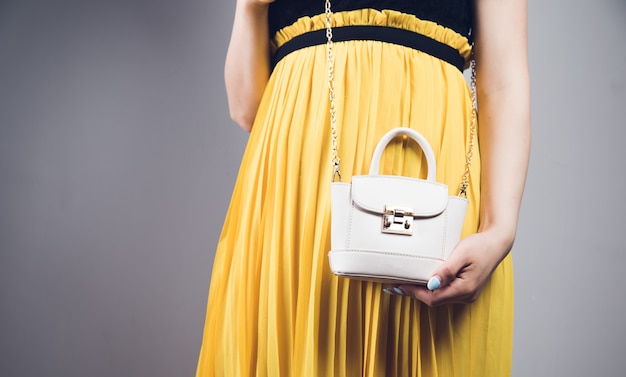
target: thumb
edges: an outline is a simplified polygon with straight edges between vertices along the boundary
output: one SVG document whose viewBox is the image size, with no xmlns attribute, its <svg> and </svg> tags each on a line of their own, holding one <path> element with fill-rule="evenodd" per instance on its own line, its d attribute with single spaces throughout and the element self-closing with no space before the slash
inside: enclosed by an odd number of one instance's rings
<svg viewBox="0 0 626 377">
<path fill-rule="evenodd" d="M 433 272 L 432 276 L 429 280 L 426 286 L 431 292 L 435 290 L 448 285 L 457 278 L 458 275 L 464 267 L 464 263 L 459 256 L 460 253 L 452 253 L 451 257 L 438 266 Z"/>
</svg>

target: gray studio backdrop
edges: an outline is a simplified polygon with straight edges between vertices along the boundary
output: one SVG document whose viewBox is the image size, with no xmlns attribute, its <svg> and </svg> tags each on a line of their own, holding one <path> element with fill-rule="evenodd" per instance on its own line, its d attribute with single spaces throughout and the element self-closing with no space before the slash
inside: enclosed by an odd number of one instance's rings
<svg viewBox="0 0 626 377">
<path fill-rule="evenodd" d="M 235 0 L 1 0 L 0 5 L 0 376 L 193 376 L 200 342 L 214 250 L 247 136 L 229 120 L 221 74 Z M 516 277 L 516 317 L 513 376 L 623 376 L 626 372 L 626 327 L 623 323 L 625 298 L 624 194 L 626 169 L 624 161 L 626 90 L 626 1 L 530 1 L 530 53 L 534 134 L 531 167 L 514 257 Z"/>
</svg>

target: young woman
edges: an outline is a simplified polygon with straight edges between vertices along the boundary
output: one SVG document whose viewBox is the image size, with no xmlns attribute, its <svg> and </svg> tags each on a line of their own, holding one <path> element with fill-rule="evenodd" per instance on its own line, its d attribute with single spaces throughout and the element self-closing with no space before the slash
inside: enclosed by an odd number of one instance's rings
<svg viewBox="0 0 626 377">
<path fill-rule="evenodd" d="M 450 259 L 435 272 L 430 287 L 404 285 L 392 287 L 333 276 L 329 269 L 331 153 L 326 40 L 286 48 L 295 37 L 326 28 L 325 0 L 238 0 L 225 71 L 226 86 L 232 119 L 251 133 L 215 257 L 203 342 L 197 372 L 198 376 L 502 376 L 510 375 L 513 326 L 513 281 L 510 251 L 513 244 L 528 162 L 530 138 L 526 0 L 331 0 L 333 29 L 366 25 L 381 27 L 345 41 L 335 41 L 333 49 L 339 148 L 344 182 L 354 175 L 367 174 L 374 147 L 386 130 L 399 126 L 412 127 L 424 135 L 436 152 L 438 181 L 446 183 L 454 196 L 463 175 L 471 131 L 472 96 L 461 72 L 474 52 L 477 68 L 479 114 L 476 144 L 470 172 L 469 205 L 462 239 Z M 390 144 L 381 162 L 382 173 L 415 176 L 423 167 L 420 149 L 401 141 Z M 440 54 L 428 44 L 407 47 L 395 35 L 398 29 L 420 35 L 452 54 Z"/>
</svg>

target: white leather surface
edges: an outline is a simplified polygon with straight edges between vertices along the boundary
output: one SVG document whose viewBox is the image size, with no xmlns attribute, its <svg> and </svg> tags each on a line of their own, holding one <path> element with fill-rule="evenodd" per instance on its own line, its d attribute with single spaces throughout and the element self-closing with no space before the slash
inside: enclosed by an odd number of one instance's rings
<svg viewBox="0 0 626 377">
<path fill-rule="evenodd" d="M 425 283 L 437 266 L 449 257 L 460 238 L 468 203 L 466 199 L 457 196 L 449 197 L 446 185 L 434 181 L 435 165 L 432 150 L 425 139 L 414 130 L 396 129 L 389 133 L 380 141 L 374 154 L 372 165 L 377 164 L 383 149 L 392 138 L 399 134 L 407 134 L 421 144 L 429 161 L 429 181 L 414 178 L 373 174 L 353 177 L 352 183 L 331 183 L 332 218 L 331 223 L 331 249 L 329 256 L 331 270 L 338 275 L 368 280 Z M 382 233 L 382 214 L 386 205 L 409 208 L 414 212 L 412 235 Z"/>
<path fill-rule="evenodd" d="M 416 217 L 425 217 L 438 215 L 445 210 L 448 200 L 448 189 L 446 185 L 421 179 L 398 176 L 366 175 L 352 177 L 352 200 L 356 205 L 364 210 L 382 214 L 386 206 L 409 208 Z"/>
<path fill-rule="evenodd" d="M 350 191 L 350 185 L 345 183 L 332 183 L 331 188 L 331 199 L 333 208 L 331 222 L 331 246 L 333 250 L 343 250 L 352 249 L 376 251 L 394 250 L 396 252 L 404 254 L 419 255 L 430 258 L 446 258 L 459 240 L 468 203 L 466 199 L 458 197 L 448 197 L 448 206 L 439 215 L 425 218 L 421 217 L 414 217 L 413 224 L 413 234 L 409 236 L 385 233 L 382 232 L 382 214 L 363 210 L 352 202 Z"/>
<path fill-rule="evenodd" d="M 329 260 L 331 269 L 336 275 L 355 278 L 365 280 L 378 281 L 388 283 L 410 283 L 425 284 L 432 275 L 432 273 L 437 266 L 444 261 L 440 259 L 430 259 L 414 257 L 410 256 L 378 253 L 360 250 L 332 250 L 329 254 Z"/>
</svg>

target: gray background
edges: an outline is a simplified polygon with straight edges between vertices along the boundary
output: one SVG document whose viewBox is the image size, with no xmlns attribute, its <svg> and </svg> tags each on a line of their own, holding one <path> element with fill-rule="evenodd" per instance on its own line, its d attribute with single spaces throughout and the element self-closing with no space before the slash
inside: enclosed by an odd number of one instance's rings
<svg viewBox="0 0 626 377">
<path fill-rule="evenodd" d="M 0 5 L 0 376 L 193 376 L 201 338 L 213 253 L 247 136 L 229 121 L 221 72 L 236 1 L 182 0 L 1 0 Z M 626 1 L 530 1 L 530 59 L 532 82 L 533 155 L 514 258 L 516 277 L 514 376 L 626 376 L 626 327 L 623 323 L 626 254 L 624 244 L 626 170 L 622 158 L 626 137 L 624 113 L 626 106 Z"/>
</svg>

